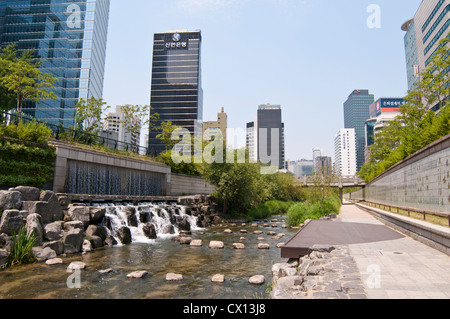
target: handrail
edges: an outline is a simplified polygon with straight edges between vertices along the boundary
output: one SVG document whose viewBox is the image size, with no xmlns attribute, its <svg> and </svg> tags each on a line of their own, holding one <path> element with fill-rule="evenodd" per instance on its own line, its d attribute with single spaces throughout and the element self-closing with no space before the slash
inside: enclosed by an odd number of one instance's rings
<svg viewBox="0 0 450 319">
<path fill-rule="evenodd" d="M 393 208 L 397 210 L 397 214 L 399 214 L 399 210 L 403 210 L 408 212 L 408 217 L 410 217 L 411 212 L 422 214 L 425 221 L 427 215 L 435 216 L 439 217 L 448 218 L 449 226 L 450 228 L 450 213 L 446 212 L 441 212 L 430 210 L 415 208 L 404 206 L 400 206 L 382 203 L 371 201 L 366 201 L 361 201 L 368 204 L 369 204 L 369 206 L 373 205 L 376 209 L 375 205 L 383 206 L 385 211 L 387 206 L 390 210 Z"/>
<path fill-rule="evenodd" d="M 52 130 L 52 135 L 56 140 L 60 140 L 64 134 L 68 134 L 75 137 L 73 139 L 82 144 L 89 145 L 96 143 L 115 150 L 127 151 L 132 152 L 138 154 L 150 155 L 149 148 L 141 146 L 120 141 L 106 137 L 101 136 L 84 132 L 84 131 L 64 127 L 37 120 L 37 119 L 23 115 L 22 116 L 22 122 L 26 123 L 34 121 L 45 125 Z M 14 114 L 3 111 L 0 110 L 0 117 L 10 117 L 10 122 L 17 120 L 18 116 Z"/>
</svg>

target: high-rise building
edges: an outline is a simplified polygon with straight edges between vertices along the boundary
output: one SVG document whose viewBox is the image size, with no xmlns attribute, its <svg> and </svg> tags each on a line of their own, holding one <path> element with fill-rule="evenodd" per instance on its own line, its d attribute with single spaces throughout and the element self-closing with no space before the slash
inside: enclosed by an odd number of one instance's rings
<svg viewBox="0 0 450 319">
<path fill-rule="evenodd" d="M 23 112 L 39 120 L 57 125 L 61 123 L 66 127 L 74 125 L 75 115 L 75 107 L 80 98 L 87 99 L 91 97 L 102 98 L 103 92 L 103 87 L 110 0 L 69 1 L 53 0 L 38 1 L 34 0 L 1 0 L 0 5 L 0 45 L 4 47 L 10 44 L 15 44 L 19 52 L 26 50 L 33 50 L 35 57 L 42 63 L 40 70 L 44 73 L 49 73 L 58 80 L 54 85 L 53 92 L 58 96 L 56 100 L 46 99 L 38 103 L 28 101 L 24 106 Z"/>
<path fill-rule="evenodd" d="M 171 121 L 174 125 L 187 129 L 193 134 L 197 128 L 202 133 L 203 107 L 203 93 L 201 83 L 201 31 L 174 30 L 154 34 L 151 92 L 151 114 L 159 113 L 159 119 L 156 123 L 158 127 L 161 122 Z M 162 132 L 151 130 L 149 136 L 149 153 L 156 155 L 166 150 L 165 147 L 156 136 Z"/>
<path fill-rule="evenodd" d="M 217 116 L 217 121 L 207 121 L 203 122 L 203 135 L 202 135 L 204 140 L 211 141 L 212 137 L 220 131 L 225 142 L 227 139 L 227 113 L 225 113 L 223 106 L 221 110 L 221 111 Z"/>
<path fill-rule="evenodd" d="M 408 87 L 412 89 L 419 80 L 419 73 L 425 70 L 428 66 L 433 55 L 439 47 L 440 40 L 449 36 L 450 24 L 450 0 L 427 0 L 422 2 L 413 18 L 409 20 L 402 25 L 402 30 L 406 32 L 405 39 L 405 45 L 408 79 Z M 440 105 L 430 105 L 431 108 L 438 110 Z"/>
<path fill-rule="evenodd" d="M 124 113 L 121 109 L 120 106 L 116 106 L 115 112 L 110 112 L 107 118 L 104 123 L 103 130 L 109 132 L 113 132 L 117 133 L 117 140 L 124 143 L 129 144 L 136 147 L 140 146 L 140 132 L 130 132 L 126 127 L 125 122 L 127 119 Z M 118 149 L 121 150 L 128 150 L 124 144 L 119 144 Z M 135 118 L 134 121 L 139 121 L 139 119 Z"/>
<path fill-rule="evenodd" d="M 337 134 L 335 138 L 335 158 L 334 169 L 337 174 L 344 177 L 348 176 L 352 176 L 356 175 L 357 171 L 356 154 L 356 140 L 355 129 L 341 129 Z"/>
<path fill-rule="evenodd" d="M 333 173 L 332 158 L 327 156 L 320 156 L 315 159 L 314 170 L 315 170 L 314 174 L 325 175 L 330 175 Z"/>
<path fill-rule="evenodd" d="M 316 163 L 316 158 L 323 156 L 324 156 L 324 152 L 323 149 L 319 148 L 314 148 L 313 151 L 313 163 L 314 167 Z"/>
<path fill-rule="evenodd" d="M 249 152 L 250 158 L 256 161 L 260 161 L 265 164 L 269 164 L 272 166 L 276 166 L 280 169 L 285 169 L 285 137 L 284 124 L 282 120 L 282 110 L 280 105 L 263 104 L 259 106 L 256 119 L 254 122 L 247 123 L 247 138 L 246 145 Z M 271 159 L 270 163 L 267 162 L 269 158 Z"/>
<path fill-rule="evenodd" d="M 356 142 L 356 155 L 357 171 L 359 171 L 365 162 L 365 122 L 370 118 L 369 107 L 374 101 L 374 95 L 370 94 L 368 90 L 354 90 L 349 96 L 347 100 L 344 104 L 344 124 L 347 129 L 355 128 Z"/>
</svg>

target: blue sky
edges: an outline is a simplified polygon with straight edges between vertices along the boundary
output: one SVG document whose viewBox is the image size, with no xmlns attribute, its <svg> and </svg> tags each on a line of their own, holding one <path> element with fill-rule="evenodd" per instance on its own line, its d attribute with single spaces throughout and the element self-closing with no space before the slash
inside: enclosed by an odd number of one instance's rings
<svg viewBox="0 0 450 319">
<path fill-rule="evenodd" d="M 108 40 L 104 93 L 104 99 L 112 106 L 123 104 L 150 104 L 150 93 L 153 33 L 167 30 L 184 29 L 202 31 L 202 78 L 204 94 L 204 121 L 215 120 L 222 105 L 228 114 L 228 127 L 245 129 L 246 123 L 252 121 L 256 115 L 258 105 L 268 103 L 281 105 L 286 129 L 286 157 L 292 160 L 304 158 L 312 160 L 312 148 L 324 148 L 325 155 L 334 157 L 334 136 L 343 125 L 343 103 L 354 89 L 369 89 L 375 98 L 404 96 L 407 90 L 405 55 L 401 25 L 407 20 L 413 17 L 422 0 L 341 0 L 112 0 Z M 370 4 L 375 4 L 380 8 L 381 28 L 369 28 L 366 21 L 373 12 L 366 12 Z"/>
</svg>

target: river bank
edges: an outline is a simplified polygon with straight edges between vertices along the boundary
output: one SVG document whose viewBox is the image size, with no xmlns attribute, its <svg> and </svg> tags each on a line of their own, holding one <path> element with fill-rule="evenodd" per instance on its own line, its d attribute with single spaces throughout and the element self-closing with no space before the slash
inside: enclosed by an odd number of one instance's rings
<svg viewBox="0 0 450 319">
<path fill-rule="evenodd" d="M 49 244 L 48 236 L 60 237 L 61 233 L 49 231 L 48 225 L 61 225 L 62 238 L 55 240 L 64 244 L 63 254 L 52 253 L 48 256 L 41 255 L 41 262 L 29 265 L 20 265 L 0 271 L 1 298 L 11 299 L 22 298 L 46 298 L 50 299 L 71 298 L 89 299 L 94 298 L 132 299 L 201 298 L 226 299 L 233 298 L 267 298 L 266 290 L 271 280 L 271 268 L 273 264 L 281 262 L 279 246 L 294 232 L 284 224 L 283 217 L 254 223 L 224 223 L 207 197 L 200 196 L 180 199 L 182 204 L 162 205 L 133 203 L 120 205 L 84 204 L 68 205 L 61 201 L 64 216 L 62 221 L 54 221 L 43 226 L 43 245 Z M 115 245 L 108 246 L 106 239 L 103 246 L 89 248 L 85 238 L 79 252 L 68 253 L 65 245 L 68 235 L 67 224 L 77 223 L 85 236 L 88 229 L 99 227 L 119 242 Z M 111 232 L 111 228 L 117 230 L 119 225 L 130 228 L 131 240 L 127 245 L 120 241 L 119 233 Z M 71 208 L 75 211 L 89 211 L 89 223 L 84 224 L 82 220 L 63 220 L 68 216 L 79 219 L 87 214 L 68 214 Z M 157 232 L 156 238 L 149 238 L 144 228 L 151 222 Z M 92 224 L 94 212 L 103 214 L 103 223 Z M 168 274 L 182 275 L 180 281 L 167 281 Z M 74 262 L 81 263 L 86 267 L 78 270 L 70 266 Z M 131 273 L 141 272 L 144 276 L 138 279 L 129 278 Z M 221 248 L 215 249 L 211 243 L 222 243 Z M 100 231 L 91 241 L 101 243 L 95 237 Z M 22 210 L 18 210 L 20 215 L 26 213 Z M 29 214 L 23 223 L 27 224 Z"/>
</svg>

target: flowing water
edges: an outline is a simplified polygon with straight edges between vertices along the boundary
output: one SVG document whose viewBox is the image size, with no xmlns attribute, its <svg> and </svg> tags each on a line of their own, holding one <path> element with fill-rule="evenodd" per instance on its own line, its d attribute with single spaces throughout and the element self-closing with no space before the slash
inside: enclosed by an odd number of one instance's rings
<svg viewBox="0 0 450 319">
<path fill-rule="evenodd" d="M 281 227 L 283 217 L 277 217 L 277 222 L 258 222 L 257 226 L 236 224 L 235 226 L 226 225 L 203 229 L 198 227 L 196 218 L 185 214 L 184 207 L 174 205 L 170 207 L 152 204 L 141 204 L 135 208 L 137 217 L 133 227 L 129 227 L 132 234 L 133 244 L 101 248 L 89 253 L 72 255 L 63 258 L 65 264 L 49 266 L 44 263 L 18 266 L 0 271 L 0 299 L 165 299 L 244 299 L 267 298 L 266 290 L 272 281 L 271 269 L 273 264 L 287 261 L 280 257 L 280 249 L 275 245 L 287 241 L 295 232 Z M 116 238 L 116 231 L 119 227 L 128 226 L 130 221 L 126 212 L 132 205 L 122 206 L 109 205 L 106 214 L 110 234 Z M 203 247 L 194 247 L 183 245 L 173 239 L 180 231 L 177 226 L 180 220 L 188 220 L 191 230 L 193 239 L 202 239 Z M 75 261 L 82 261 L 88 267 L 79 273 L 79 286 L 73 288 L 75 271 L 68 270 L 68 265 Z M 146 218 L 152 222 L 157 230 L 158 238 L 153 240 L 144 235 L 142 228 Z M 266 283 L 261 286 L 255 286 L 248 283 L 248 279 L 255 275 L 265 275 Z M 182 282 L 166 282 L 166 273 L 183 274 Z M 207 244 L 213 240 L 224 241 L 225 248 L 220 250 L 210 249 Z M 128 279 L 127 274 L 135 271 L 147 271 L 148 275 L 141 279 Z M 223 284 L 212 283 L 211 278 L 217 273 L 226 276 Z M 276 239 L 267 233 L 271 231 L 287 234 L 284 238 Z M 257 249 L 260 242 L 271 244 L 269 250 Z M 245 249 L 239 250 L 233 248 L 233 243 L 245 243 Z M 99 270 L 109 269 L 113 270 L 109 273 L 100 275 Z M 232 229 L 232 234 L 224 233 L 224 229 Z M 253 234 L 257 230 L 263 234 Z M 246 230 L 247 234 L 240 231 Z M 257 239 L 263 237 L 263 241 Z"/>
</svg>

